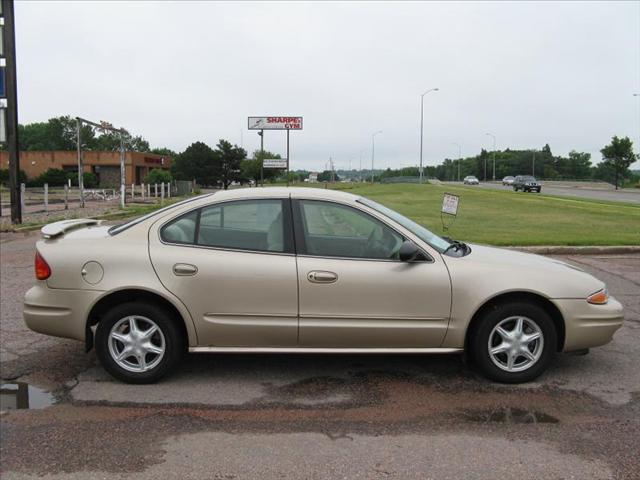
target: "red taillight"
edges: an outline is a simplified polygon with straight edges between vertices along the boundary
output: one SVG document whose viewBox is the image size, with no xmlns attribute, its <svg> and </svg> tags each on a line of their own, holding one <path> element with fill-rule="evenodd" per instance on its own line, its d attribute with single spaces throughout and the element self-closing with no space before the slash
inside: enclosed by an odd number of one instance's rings
<svg viewBox="0 0 640 480">
<path fill-rule="evenodd" d="M 35 275 L 38 280 L 45 280 L 50 277 L 51 273 L 51 269 L 47 263 L 37 250 L 36 252 L 35 257 Z"/>
</svg>

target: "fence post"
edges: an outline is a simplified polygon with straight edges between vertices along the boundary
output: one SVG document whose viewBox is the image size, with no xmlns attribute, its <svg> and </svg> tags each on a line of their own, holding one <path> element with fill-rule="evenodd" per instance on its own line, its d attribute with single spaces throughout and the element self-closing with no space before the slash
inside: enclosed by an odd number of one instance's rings
<svg viewBox="0 0 640 480">
<path fill-rule="evenodd" d="M 64 200 L 65 210 L 68 210 L 68 200 L 69 188 L 68 184 L 65 184 L 64 189 Z"/>
<path fill-rule="evenodd" d="M 48 212 L 48 183 L 45 183 L 44 186 L 44 200 L 45 212 L 49 213 Z"/>
<path fill-rule="evenodd" d="M 168 182 L 167 184 L 168 198 L 171 198 L 171 190 L 172 186 L 171 182 Z"/>
<path fill-rule="evenodd" d="M 155 189 L 154 195 L 157 199 L 158 195 L 158 185 L 156 182 L 154 185 L 154 191 Z"/>
<path fill-rule="evenodd" d="M 26 187 L 25 183 L 21 183 L 20 186 L 21 193 L 20 197 L 21 205 L 21 211 L 23 215 L 24 216 L 26 212 L 25 209 L 26 199 L 25 201 Z"/>
<path fill-rule="evenodd" d="M 151 198 L 151 184 L 147 184 L 147 189 L 148 197 Z"/>
<path fill-rule="evenodd" d="M 145 197 L 145 186 L 143 182 L 141 185 L 141 197 L 143 201 Z"/>
<path fill-rule="evenodd" d="M 161 185 L 161 201 L 164 201 L 165 195 L 165 182 L 162 182 Z"/>
<path fill-rule="evenodd" d="M 131 185 L 131 192 L 132 202 L 135 196 L 135 185 L 133 182 Z"/>
<path fill-rule="evenodd" d="M 194 178 L 192 181 L 191 193 L 193 194 L 195 192 L 196 186 L 196 181 Z"/>
</svg>

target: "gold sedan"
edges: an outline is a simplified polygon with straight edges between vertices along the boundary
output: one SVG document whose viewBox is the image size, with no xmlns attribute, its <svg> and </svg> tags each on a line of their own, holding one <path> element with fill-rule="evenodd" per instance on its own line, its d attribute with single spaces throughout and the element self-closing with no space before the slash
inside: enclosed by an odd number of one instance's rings
<svg viewBox="0 0 640 480">
<path fill-rule="evenodd" d="M 475 365 L 489 378 L 503 383 L 532 381 L 546 369 L 557 352 L 579 351 L 607 343 L 624 320 L 621 304 L 609 296 L 602 281 L 572 266 L 540 256 L 443 239 L 409 219 L 366 198 L 330 190 L 298 188 L 235 189 L 189 199 L 121 225 L 107 227 L 92 219 L 69 220 L 44 226 L 35 257 L 36 285 L 25 294 L 24 317 L 29 328 L 41 333 L 84 341 L 88 350 L 94 347 L 105 369 L 116 378 L 133 383 L 155 382 L 176 365 L 185 352 L 398 353 L 467 353 Z"/>
</svg>

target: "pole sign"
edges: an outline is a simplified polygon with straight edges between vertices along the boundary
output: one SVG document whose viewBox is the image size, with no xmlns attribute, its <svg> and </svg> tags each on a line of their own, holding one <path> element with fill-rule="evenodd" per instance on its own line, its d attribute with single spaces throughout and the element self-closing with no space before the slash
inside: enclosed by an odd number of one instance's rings
<svg viewBox="0 0 640 480">
<path fill-rule="evenodd" d="M 264 159 L 263 162 L 263 168 L 285 169 L 287 168 L 287 159 Z"/>
<path fill-rule="evenodd" d="M 303 117 L 277 116 L 256 116 L 254 117 L 248 117 L 248 130 L 303 130 Z"/>
</svg>

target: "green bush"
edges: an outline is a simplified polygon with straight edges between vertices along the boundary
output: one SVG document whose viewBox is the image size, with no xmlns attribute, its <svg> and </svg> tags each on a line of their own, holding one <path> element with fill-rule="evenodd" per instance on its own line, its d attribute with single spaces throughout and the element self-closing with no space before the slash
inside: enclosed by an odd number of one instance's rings
<svg viewBox="0 0 640 480">
<path fill-rule="evenodd" d="M 90 172 L 83 172 L 83 182 L 84 188 L 98 188 L 98 180 L 96 175 Z M 67 177 L 68 180 L 71 180 L 71 185 L 77 187 L 78 185 L 78 177 L 77 172 L 68 172 Z"/>
<path fill-rule="evenodd" d="M 144 178 L 143 180 L 145 184 L 167 183 L 172 181 L 172 177 L 168 170 L 160 169 L 152 169 Z"/>
<path fill-rule="evenodd" d="M 47 183 L 49 187 L 58 186 L 64 186 L 67 182 L 67 172 L 61 169 L 48 169 L 36 178 L 27 182 L 27 186 L 34 187 L 40 187 Z"/>
<path fill-rule="evenodd" d="M 7 169 L 0 169 L 0 182 L 3 186 L 8 187 L 9 181 L 9 170 Z M 27 178 L 26 173 L 22 170 L 19 171 L 18 179 L 18 183 L 27 183 Z"/>
</svg>

